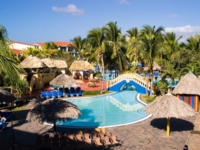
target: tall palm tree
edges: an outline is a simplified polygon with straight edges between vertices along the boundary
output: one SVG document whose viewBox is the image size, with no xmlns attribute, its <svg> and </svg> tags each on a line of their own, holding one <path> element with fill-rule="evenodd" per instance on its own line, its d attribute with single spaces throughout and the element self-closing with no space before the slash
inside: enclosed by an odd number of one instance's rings
<svg viewBox="0 0 200 150">
<path fill-rule="evenodd" d="M 151 96 L 153 76 L 153 66 L 154 62 L 156 59 L 158 55 L 159 49 L 161 47 L 160 45 L 162 42 L 163 41 L 162 36 L 162 31 L 164 31 L 163 27 L 158 27 L 156 30 L 155 26 L 152 27 L 148 25 L 147 25 L 143 27 L 143 28 L 140 32 L 140 38 L 139 36 L 141 43 L 141 48 L 142 56 L 146 61 L 146 65 L 148 66 L 149 70 L 149 78 L 151 82 L 150 83 L 150 96 Z"/>
<path fill-rule="evenodd" d="M 117 27 L 117 22 L 110 22 L 105 25 L 107 26 L 102 27 L 103 32 L 105 36 L 105 44 L 106 42 L 108 46 L 109 44 L 109 48 L 111 52 L 111 57 L 110 61 L 112 61 L 118 69 L 123 71 L 124 70 L 128 69 L 129 65 L 126 56 L 125 57 L 126 50 L 124 46 L 126 39 L 125 41 L 125 36 L 121 34 L 121 29 Z"/>
<path fill-rule="evenodd" d="M 104 55 L 106 48 L 106 43 L 104 41 L 104 37 L 102 29 L 98 28 L 90 30 L 87 36 L 88 42 L 91 46 L 91 49 L 94 55 L 91 55 L 96 58 L 98 56 L 100 58 L 102 65 L 102 88 L 101 93 L 102 93 L 104 89 L 104 84 L 103 86 L 104 82 L 103 83 L 104 79 L 104 59 L 105 55 Z"/>
<path fill-rule="evenodd" d="M 127 49 L 126 56 L 135 68 L 138 66 L 138 62 L 141 61 L 140 55 L 138 47 L 139 47 L 139 35 L 138 28 L 134 27 L 136 28 L 132 28 L 129 30 L 125 32 L 127 32 L 126 36 L 128 37 L 127 44 Z"/>
<path fill-rule="evenodd" d="M 5 27 L 1 25 L 0 26 L 0 72 L 4 72 L 3 73 L 8 75 L 8 77 L 11 81 L 14 84 L 17 78 L 19 78 L 19 73 L 24 71 L 22 70 L 24 69 L 19 68 L 17 61 L 14 58 L 14 56 L 12 52 L 9 47 L 9 41 L 7 31 Z"/>
<path fill-rule="evenodd" d="M 73 44 L 71 44 L 68 46 L 77 50 L 79 59 L 83 59 L 85 57 L 83 55 L 84 51 L 85 47 L 84 49 L 86 40 L 85 38 L 83 39 L 79 36 L 78 36 L 71 40 L 73 42 Z"/>
</svg>

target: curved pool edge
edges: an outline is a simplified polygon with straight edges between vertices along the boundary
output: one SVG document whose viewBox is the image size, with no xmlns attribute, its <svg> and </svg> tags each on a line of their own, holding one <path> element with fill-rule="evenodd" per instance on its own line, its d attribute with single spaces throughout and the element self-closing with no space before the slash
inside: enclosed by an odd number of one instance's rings
<svg viewBox="0 0 200 150">
<path fill-rule="evenodd" d="M 91 126 L 87 127 L 85 126 L 81 127 L 75 126 L 69 126 L 55 125 L 58 127 L 66 128 L 81 129 L 79 128 L 83 129 L 96 128 L 107 128 L 118 127 L 122 126 L 131 125 L 136 123 L 141 122 L 150 118 L 151 116 L 152 118 L 152 114 L 150 114 L 145 117 L 139 120 L 133 122 L 122 124 L 115 125 L 109 126 Z M 137 96 L 137 100 L 138 102 L 143 104 L 143 105 L 147 106 L 149 104 L 147 104 L 140 99 L 140 95 L 142 94 L 138 93 Z M 50 124 L 45 122 L 44 124 L 53 126 L 53 124 Z M 107 95 L 115 93 L 116 92 L 111 92 L 113 93 L 105 94 L 106 95 Z M 103 95 L 99 95 L 95 96 L 91 96 L 94 97 L 96 97 L 101 96 Z M 87 98 L 89 97 L 84 97 Z"/>
</svg>

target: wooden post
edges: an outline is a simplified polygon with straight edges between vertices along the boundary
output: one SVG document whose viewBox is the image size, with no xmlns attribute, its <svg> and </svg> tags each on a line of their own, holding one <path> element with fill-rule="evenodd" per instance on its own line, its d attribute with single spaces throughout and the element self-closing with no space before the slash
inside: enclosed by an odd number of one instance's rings
<svg viewBox="0 0 200 150">
<path fill-rule="evenodd" d="M 169 136 L 170 134 L 170 118 L 167 118 L 167 124 L 166 131 L 166 135 Z"/>
</svg>

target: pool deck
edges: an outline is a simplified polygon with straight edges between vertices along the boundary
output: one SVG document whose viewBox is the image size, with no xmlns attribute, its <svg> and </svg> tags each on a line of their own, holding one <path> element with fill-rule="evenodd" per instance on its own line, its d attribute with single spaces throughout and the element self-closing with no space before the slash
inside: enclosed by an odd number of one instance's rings
<svg viewBox="0 0 200 150">
<path fill-rule="evenodd" d="M 124 126 L 119 127 L 107 128 L 106 129 L 116 135 L 123 141 L 123 145 L 121 147 L 117 147 L 114 149 L 123 150 L 182 150 L 184 145 L 186 144 L 189 146 L 189 150 L 199 150 L 200 144 L 199 140 L 200 138 L 200 134 L 196 133 L 197 134 L 190 134 L 194 127 L 194 131 L 200 131 L 200 113 L 196 113 L 198 114 L 194 117 L 184 119 L 186 120 L 171 118 L 171 135 L 167 138 L 165 128 L 166 123 L 166 119 L 157 119 L 152 117 L 144 121 L 135 124 Z M 51 133 L 53 132 L 51 126 L 40 124 L 36 122 L 27 122 L 25 119 L 28 112 L 38 101 L 37 99 L 33 99 L 22 111 L 16 112 L 14 114 L 13 122 L 14 128 L 14 132 L 15 138 L 19 144 L 21 149 L 29 149 L 29 150 L 34 148 L 34 143 L 36 134 Z M 8 122 L 8 126 L 0 133 L 0 144 L 1 150 L 5 149 L 6 150 L 11 140 L 11 122 Z M 67 131 L 67 128 L 58 128 L 58 131 Z M 16 149 L 20 149 L 17 146 Z M 193 122 L 195 124 L 193 127 Z"/>
<path fill-rule="evenodd" d="M 161 119 L 152 117 L 144 121 L 135 124 L 118 127 L 106 128 L 109 131 L 118 136 L 119 139 L 123 141 L 123 146 L 114 148 L 114 149 L 119 150 L 183 150 L 184 145 L 187 144 L 190 150 L 200 150 L 200 141 L 199 143 L 200 135 L 200 111 L 196 115 L 196 116 L 188 118 L 183 119 L 179 119 L 171 118 L 171 135 L 167 138 L 165 129 L 166 125 L 166 119 L 162 118 Z M 14 133 L 14 138 L 12 138 L 11 122 L 9 121 L 7 126 L 0 134 L 0 146 L 1 150 L 7 150 L 10 143 L 12 143 L 11 139 L 16 139 L 20 146 L 14 148 L 17 150 L 21 148 L 23 150 L 29 150 L 34 149 L 35 138 L 37 134 L 49 133 L 53 133 L 52 127 L 44 124 L 40 124 L 36 122 L 28 122 L 25 120 L 26 116 L 30 109 L 34 107 L 36 103 L 40 101 L 40 99 L 32 98 L 31 102 L 22 110 L 14 113 L 13 119 Z M 58 131 L 67 131 L 67 129 L 58 127 Z"/>
</svg>

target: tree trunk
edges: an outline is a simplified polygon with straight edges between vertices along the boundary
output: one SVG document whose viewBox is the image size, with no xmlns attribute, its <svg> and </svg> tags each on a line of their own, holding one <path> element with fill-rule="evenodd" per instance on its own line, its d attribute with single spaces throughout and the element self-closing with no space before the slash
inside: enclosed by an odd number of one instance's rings
<svg viewBox="0 0 200 150">
<path fill-rule="evenodd" d="M 104 89 L 104 65 L 103 54 L 101 54 L 102 68 L 102 86 L 101 95 L 103 93 Z"/>
<path fill-rule="evenodd" d="M 58 134 L 57 133 L 56 128 L 56 121 L 54 121 L 53 125 L 54 131 L 54 135 Z"/>
</svg>

